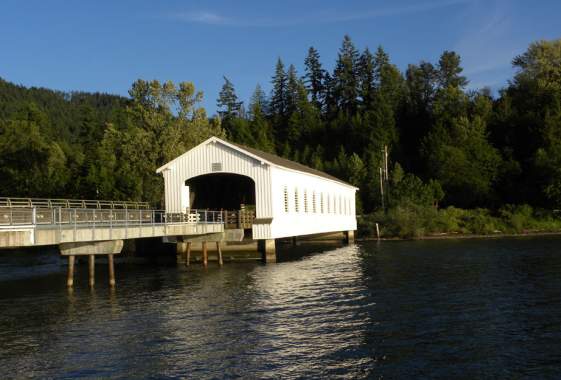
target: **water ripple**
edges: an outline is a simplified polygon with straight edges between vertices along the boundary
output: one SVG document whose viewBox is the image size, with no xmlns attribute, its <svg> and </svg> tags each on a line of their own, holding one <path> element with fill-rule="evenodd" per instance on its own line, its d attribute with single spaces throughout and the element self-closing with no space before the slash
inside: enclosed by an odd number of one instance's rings
<svg viewBox="0 0 561 380">
<path fill-rule="evenodd" d="M 272 265 L 227 263 L 223 268 L 211 266 L 207 271 L 196 265 L 187 269 L 181 266 L 128 263 L 117 264 L 118 290 L 108 290 L 105 271 L 100 271 L 95 290 L 91 291 L 80 280 L 71 294 L 64 287 L 64 268 L 52 254 L 37 260 L 28 256 L 0 261 L 0 374 L 2 378 L 231 378 L 387 378 L 434 377 L 438 378 L 521 377 L 555 378 L 561 368 L 561 266 L 561 239 L 542 239 L 453 242 L 391 242 L 332 249 Z M 85 267 L 78 267 L 77 279 L 86 279 Z M 38 262 L 42 269 L 27 271 L 30 262 Z"/>
</svg>

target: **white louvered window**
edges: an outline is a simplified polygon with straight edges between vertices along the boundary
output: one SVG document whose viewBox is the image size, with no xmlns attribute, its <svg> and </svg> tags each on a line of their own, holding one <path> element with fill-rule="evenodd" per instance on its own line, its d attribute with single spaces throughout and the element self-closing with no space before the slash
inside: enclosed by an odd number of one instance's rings
<svg viewBox="0 0 561 380">
<path fill-rule="evenodd" d="M 338 201 L 338 212 L 341 216 L 342 212 L 342 200 L 340 195 L 339 194 Z"/>
<path fill-rule="evenodd" d="M 285 212 L 289 212 L 289 203 L 288 190 L 286 186 L 285 186 L 283 190 L 283 196 L 284 210 Z"/>
<path fill-rule="evenodd" d="M 324 212 L 324 196 L 323 191 L 320 195 L 320 213 L 323 214 Z"/>
<path fill-rule="evenodd" d="M 308 213 L 309 209 L 308 208 L 308 195 L 307 190 L 304 190 L 304 212 L 307 213 Z"/>
<path fill-rule="evenodd" d="M 316 195 L 315 190 L 312 194 L 312 212 L 315 213 L 317 212 L 316 201 Z"/>
<path fill-rule="evenodd" d="M 296 187 L 294 191 L 295 208 L 295 212 L 299 212 L 299 199 L 298 190 Z"/>
</svg>

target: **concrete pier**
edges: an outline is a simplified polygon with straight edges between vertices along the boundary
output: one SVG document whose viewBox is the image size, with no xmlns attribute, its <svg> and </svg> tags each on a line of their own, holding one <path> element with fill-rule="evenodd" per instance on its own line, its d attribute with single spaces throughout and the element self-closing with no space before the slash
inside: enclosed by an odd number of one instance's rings
<svg viewBox="0 0 561 380">
<path fill-rule="evenodd" d="M 103 255 L 108 257 L 109 271 L 109 284 L 112 288 L 115 284 L 114 255 L 120 253 L 123 247 L 123 240 L 112 240 L 108 241 L 79 242 L 69 243 L 64 243 L 59 245 L 60 252 L 62 256 L 68 256 L 67 286 L 72 287 L 74 283 L 74 278 L 75 256 L 88 256 L 88 273 L 89 277 L 88 282 L 90 287 L 95 286 L 95 255 Z"/>
<path fill-rule="evenodd" d="M 218 257 L 218 261 L 220 266 L 224 265 L 223 264 L 223 260 L 221 246 L 221 242 L 216 242 L 216 246 Z"/>
<path fill-rule="evenodd" d="M 68 287 L 72 287 L 74 282 L 74 274 L 75 260 L 75 256 L 71 255 L 69 256 L 68 257 L 68 262 L 67 281 L 67 285 Z"/>
<path fill-rule="evenodd" d="M 208 259 L 207 242 L 205 241 L 202 242 L 203 258 L 203 264 L 206 268 L 208 265 Z"/>
<path fill-rule="evenodd" d="M 89 286 L 92 287 L 95 285 L 95 255 L 90 255 L 88 256 L 89 276 Z"/>
<path fill-rule="evenodd" d="M 109 254 L 108 256 L 109 276 L 109 283 L 110 287 L 114 287 L 116 284 L 115 276 L 114 263 L 114 259 L 113 254 Z"/>
<path fill-rule="evenodd" d="M 276 250 L 276 243 L 275 239 L 268 239 L 264 240 L 259 240 L 258 243 L 259 250 L 262 256 L 262 260 L 266 263 L 273 263 L 277 261 Z"/>
<path fill-rule="evenodd" d="M 345 236 L 345 240 L 347 244 L 353 244 L 355 241 L 355 231 L 353 230 L 348 230 L 350 231 L 346 231 Z"/>
</svg>

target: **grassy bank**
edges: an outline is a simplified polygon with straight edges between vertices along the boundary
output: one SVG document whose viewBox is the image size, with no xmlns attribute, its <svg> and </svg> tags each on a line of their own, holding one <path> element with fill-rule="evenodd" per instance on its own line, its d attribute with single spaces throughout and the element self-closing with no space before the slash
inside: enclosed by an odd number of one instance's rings
<svg viewBox="0 0 561 380">
<path fill-rule="evenodd" d="M 385 213 L 381 211 L 368 215 L 364 215 L 358 219 L 358 233 L 361 238 L 375 237 L 376 233 L 375 223 L 379 224 L 381 236 L 385 238 L 421 238 L 446 234 L 453 235 L 504 235 L 551 232 L 561 232 L 561 216 L 549 210 L 536 210 L 527 205 L 516 206 L 508 205 L 496 211 L 485 209 L 476 209 L 468 210 L 451 207 L 439 209 L 429 206 L 423 206 L 412 204 L 406 204 L 391 208 Z"/>
</svg>

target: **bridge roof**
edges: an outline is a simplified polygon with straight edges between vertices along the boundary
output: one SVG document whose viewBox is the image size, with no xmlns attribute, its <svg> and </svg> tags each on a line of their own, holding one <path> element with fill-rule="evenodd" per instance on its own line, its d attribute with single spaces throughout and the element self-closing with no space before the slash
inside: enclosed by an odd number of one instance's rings
<svg viewBox="0 0 561 380">
<path fill-rule="evenodd" d="M 333 176 L 326 173 L 287 159 L 278 156 L 273 154 L 239 144 L 226 141 L 217 137 L 211 137 L 196 147 L 191 149 L 192 150 L 212 142 L 217 142 L 241 152 L 259 161 L 267 163 L 271 165 L 321 177 L 359 190 L 354 186 Z M 159 173 L 166 169 L 174 162 L 189 152 L 189 151 L 169 162 L 157 169 L 156 173 Z"/>
</svg>

